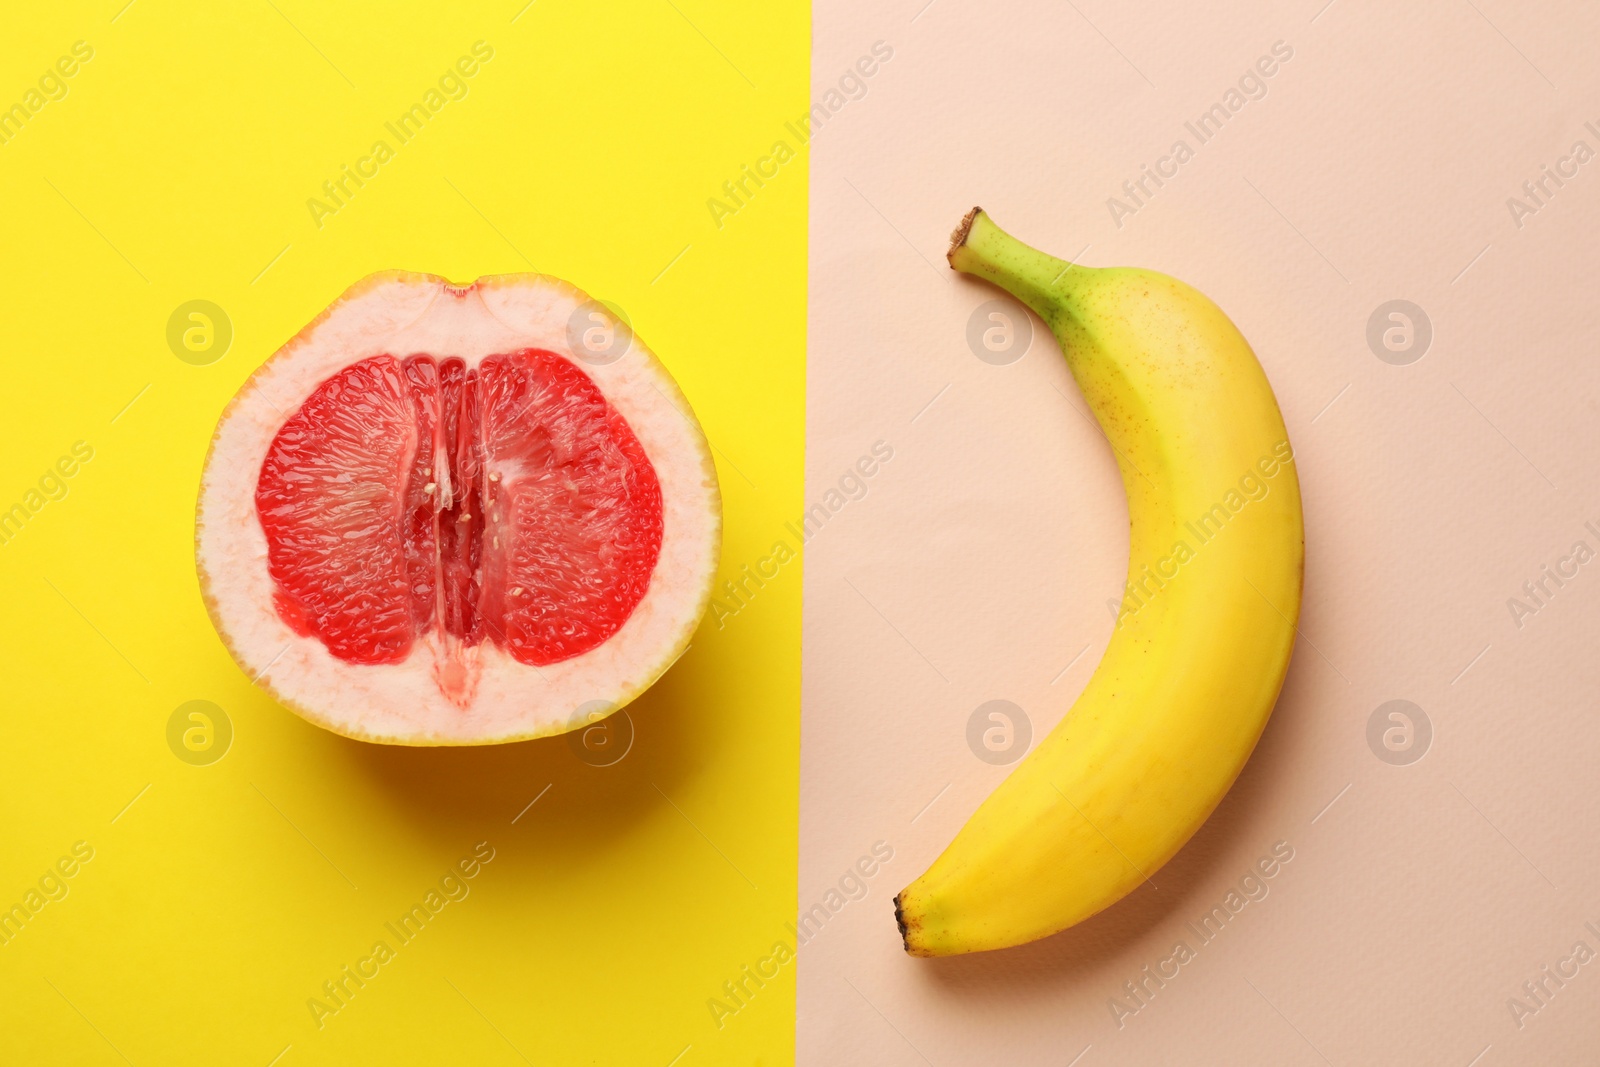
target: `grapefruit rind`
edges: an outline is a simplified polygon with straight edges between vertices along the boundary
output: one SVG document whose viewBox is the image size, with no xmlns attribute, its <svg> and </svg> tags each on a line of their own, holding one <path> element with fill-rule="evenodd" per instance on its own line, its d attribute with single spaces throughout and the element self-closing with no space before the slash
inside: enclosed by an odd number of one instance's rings
<svg viewBox="0 0 1600 1067">
<path fill-rule="evenodd" d="M 683 654 L 708 606 L 720 553 L 721 501 L 711 449 L 688 403 L 668 371 L 625 324 L 575 286 L 552 276 L 528 273 L 484 277 L 466 287 L 429 274 L 395 271 L 374 274 L 355 284 L 252 374 L 223 412 L 207 453 L 197 509 L 196 557 L 203 599 L 215 627 L 239 668 L 283 705 L 320 727 L 363 741 L 420 746 L 489 744 L 538 738 L 590 725 L 596 707 L 612 712 L 634 700 Z M 279 428 L 320 382 L 352 363 L 376 354 L 458 356 L 472 365 L 488 355 L 520 348 L 542 348 L 569 359 L 586 372 L 637 434 L 661 481 L 664 525 L 660 555 L 644 598 L 610 641 L 570 659 L 536 668 L 523 665 L 491 642 L 471 649 L 482 669 L 474 699 L 466 709 L 452 705 L 435 684 L 429 642 L 421 639 L 403 662 L 376 668 L 337 660 L 317 639 L 293 632 L 275 611 L 266 540 L 255 510 L 254 493 L 263 458 Z M 584 362 L 570 348 L 568 325 L 580 308 L 605 317 L 630 343 L 613 363 Z"/>
</svg>

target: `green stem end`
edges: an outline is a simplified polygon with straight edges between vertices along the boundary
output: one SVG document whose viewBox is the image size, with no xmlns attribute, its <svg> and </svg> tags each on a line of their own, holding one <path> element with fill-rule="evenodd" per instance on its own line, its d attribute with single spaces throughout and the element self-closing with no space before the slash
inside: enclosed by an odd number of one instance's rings
<svg viewBox="0 0 1600 1067">
<path fill-rule="evenodd" d="M 1081 276 L 1088 273 L 1085 269 L 1026 245 L 999 228 L 981 208 L 975 206 L 963 218 L 952 234 L 947 259 L 953 269 L 992 282 L 1021 300 L 1052 326 L 1061 318 L 1069 291 L 1066 281 L 1077 281 L 1068 272 Z"/>
</svg>

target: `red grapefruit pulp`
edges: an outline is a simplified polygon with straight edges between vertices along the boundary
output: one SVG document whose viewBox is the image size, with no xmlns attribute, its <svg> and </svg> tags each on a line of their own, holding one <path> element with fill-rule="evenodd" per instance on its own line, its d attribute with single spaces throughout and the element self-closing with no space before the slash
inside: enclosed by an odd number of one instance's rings
<svg viewBox="0 0 1600 1067">
<path fill-rule="evenodd" d="M 379 275 L 359 285 L 255 374 L 221 421 L 203 482 L 197 541 L 202 579 L 218 630 L 244 668 L 313 721 L 355 736 L 412 743 L 468 743 L 539 735 L 586 724 L 580 708 L 612 710 L 637 694 L 680 654 L 708 599 L 721 516 L 705 439 L 665 370 L 632 336 L 622 357 L 590 358 L 570 323 L 595 320 L 612 332 L 628 328 L 566 284 L 539 275 L 483 279 L 468 288 L 417 275 Z"/>
<path fill-rule="evenodd" d="M 372 356 L 322 383 L 274 437 L 254 497 L 268 543 L 269 570 L 279 590 L 278 611 L 296 631 L 317 635 L 335 657 L 354 663 L 392 663 L 405 658 L 419 633 L 439 630 L 471 645 L 490 639 L 526 665 L 547 665 L 591 649 L 614 634 L 642 599 L 659 553 L 662 527 L 661 493 L 655 473 L 636 436 L 580 369 L 549 351 L 527 350 L 488 357 L 472 371 L 458 358 Z"/>
</svg>

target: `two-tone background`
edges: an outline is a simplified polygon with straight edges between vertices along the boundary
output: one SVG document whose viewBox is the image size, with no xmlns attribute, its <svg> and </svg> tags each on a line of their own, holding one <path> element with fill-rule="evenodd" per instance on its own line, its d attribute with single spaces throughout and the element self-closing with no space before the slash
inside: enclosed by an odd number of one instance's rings
<svg viewBox="0 0 1600 1067">
<path fill-rule="evenodd" d="M 1099 0 L 747 6 L 668 0 L 595 7 L 552 1 L 339 10 L 288 0 L 203 5 L 113 0 L 8 12 L 0 45 L 5 390 L 0 390 L 0 663 L 10 684 L 0 727 L 0 907 L 26 910 L 0 947 L 0 1061 L 79 1064 L 607 1063 L 616 1064 L 1574 1064 L 1594 1061 L 1600 949 L 1595 645 L 1600 628 L 1596 243 L 1600 238 L 1600 17 L 1582 6 L 1443 0 L 1398 9 L 1364 0 L 1128 8 Z M 251 370 L 360 275 L 398 266 L 458 277 L 534 269 L 560 275 L 620 307 L 677 377 L 714 443 L 727 506 L 726 576 L 789 546 L 804 554 L 698 634 L 691 652 L 619 722 L 615 763 L 556 739 L 481 751 L 387 750 L 334 737 L 273 706 L 236 670 L 208 625 L 192 568 L 192 507 L 215 415 Z M 1181 276 L 1219 301 L 1254 344 L 1283 405 L 1305 495 L 1309 564 L 1300 642 L 1279 709 L 1238 785 L 1190 846 L 1125 903 L 1069 933 L 1020 950 L 941 962 L 901 953 L 888 899 L 931 861 L 982 797 L 1065 712 L 1107 640 L 1126 556 L 1126 511 L 1112 461 L 1041 324 L 944 265 L 946 234 L 975 202 L 1024 240 L 1091 264 L 1135 263 Z M 309 1008 L 463 857 L 492 856 L 428 925 L 332 1014 Z M 1291 856 L 1209 940 L 1192 931 L 1266 855 Z M 383 140 L 393 152 L 351 196 L 324 190 Z M 197 306 L 219 327 L 198 352 L 168 325 Z M 200 755 L 172 727 L 198 706 L 218 728 Z M 1011 751 L 968 741 L 996 713 L 1014 725 Z M 1158 987 L 1144 978 L 1181 940 L 1195 957 Z M 420 102 L 429 122 L 401 143 L 385 126 Z M 984 344 L 994 311 L 1014 316 L 1011 343 Z"/>
</svg>

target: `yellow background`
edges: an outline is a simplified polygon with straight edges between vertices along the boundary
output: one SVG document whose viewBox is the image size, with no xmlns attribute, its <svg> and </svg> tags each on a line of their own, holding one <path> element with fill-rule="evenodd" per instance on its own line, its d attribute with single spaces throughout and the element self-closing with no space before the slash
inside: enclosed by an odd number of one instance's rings
<svg viewBox="0 0 1600 1067">
<path fill-rule="evenodd" d="M 5 389 L 0 390 L 0 510 L 20 501 L 78 440 L 95 454 L 0 552 L 0 667 L 6 680 L 0 906 L 16 903 L 77 840 L 95 855 L 0 953 L 0 1062 L 23 1064 L 679 1063 L 783 1063 L 793 1059 L 793 964 L 718 1029 L 705 1002 L 786 934 L 796 883 L 800 570 L 793 564 L 720 630 L 708 620 L 679 664 L 630 709 L 638 733 L 631 752 L 609 769 L 584 765 L 561 738 L 478 750 L 412 750 L 364 745 L 317 729 L 267 700 L 232 663 L 206 620 L 191 559 L 193 510 L 201 461 L 218 412 L 250 372 L 358 277 L 399 267 L 457 278 L 537 268 L 620 306 L 681 383 L 715 446 L 726 505 L 725 575 L 767 554 L 783 519 L 801 512 L 806 174 L 802 156 L 717 229 L 705 201 L 783 135 L 783 120 L 805 112 L 809 23 L 804 4 L 720 5 L 701 0 L 370 5 L 371 14 L 303 0 L 248 0 L 222 5 L 112 0 L 13 11 L 0 44 L 0 107 L 18 100 L 79 39 L 95 54 L 0 152 Z M 427 929 L 318 1030 L 306 1003 L 430 889 L 451 865 L 486 839 L 497 855 Z M 220 304 L 236 331 L 226 357 L 203 367 L 180 362 L 165 342 L 168 315 L 193 298 Z M 167 717 L 189 700 L 215 701 L 233 722 L 232 750 L 209 767 L 182 763 L 166 744 Z M 495 55 L 408 145 L 384 129 L 480 39 Z M 382 137 L 397 155 L 319 230 L 305 202 Z"/>
</svg>

